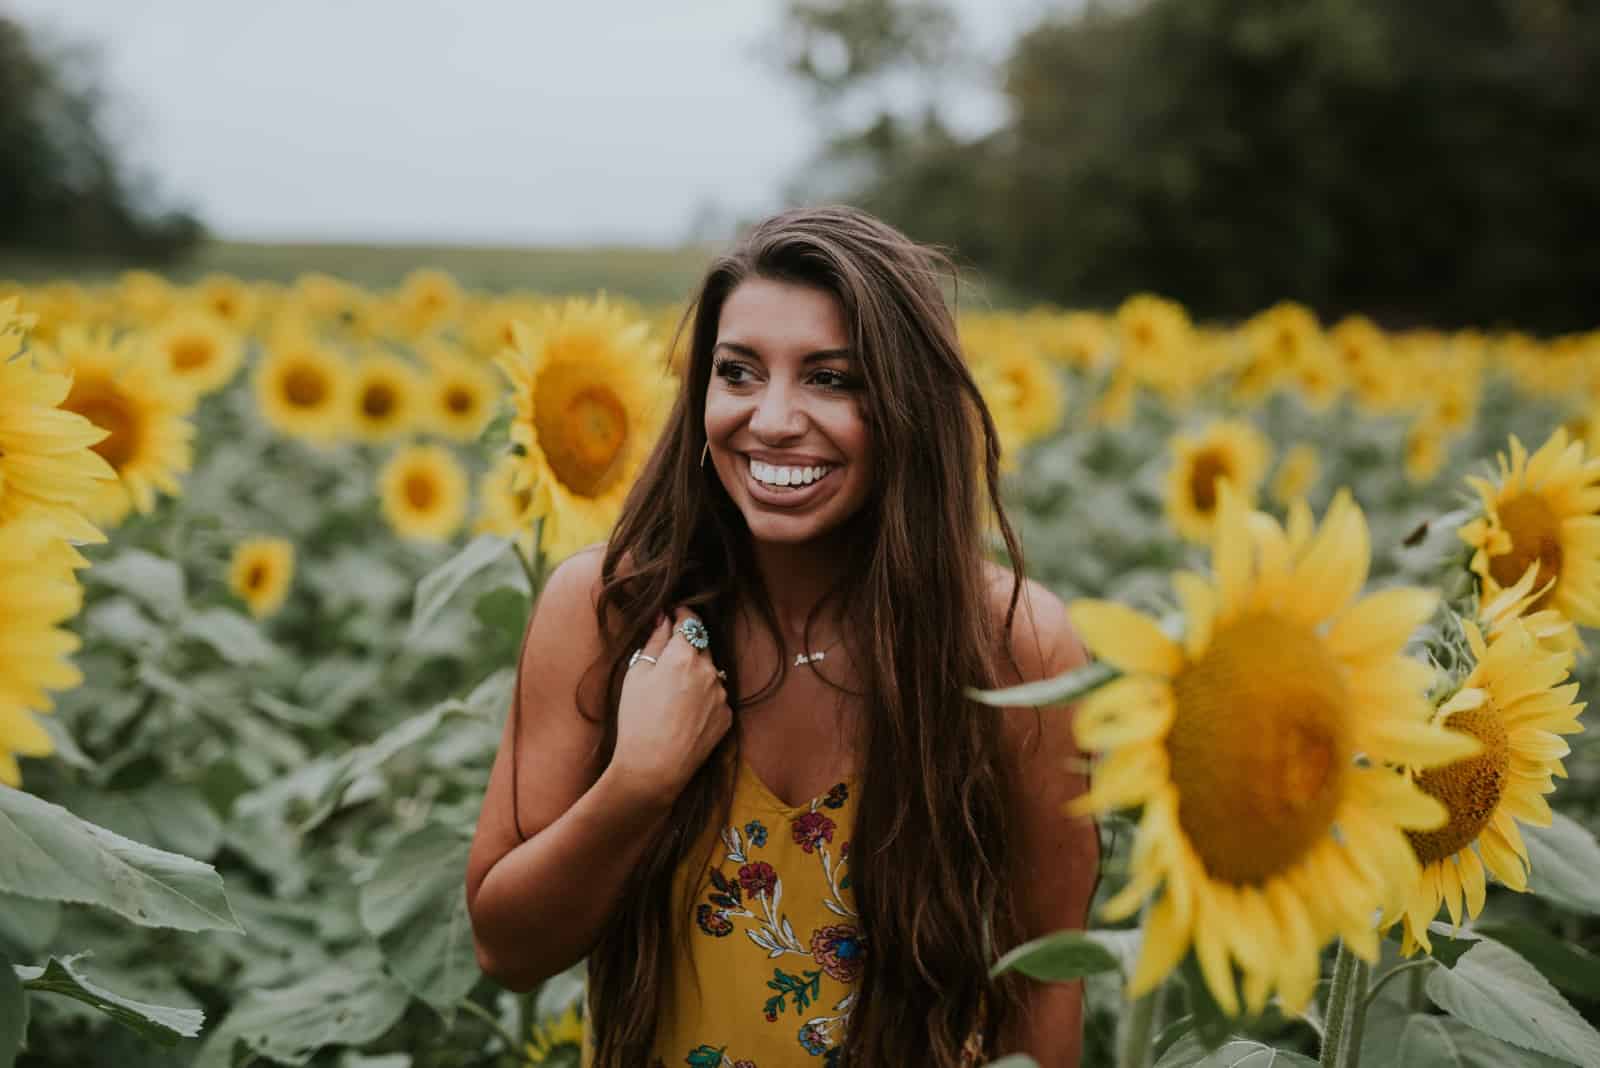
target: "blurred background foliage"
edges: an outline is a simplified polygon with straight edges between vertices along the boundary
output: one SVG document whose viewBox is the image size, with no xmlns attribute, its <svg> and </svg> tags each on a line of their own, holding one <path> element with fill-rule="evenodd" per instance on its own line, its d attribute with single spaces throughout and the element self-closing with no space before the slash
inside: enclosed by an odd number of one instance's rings
<svg viewBox="0 0 1600 1068">
<path fill-rule="evenodd" d="M 1089 4 L 1078 12 L 1048 15 L 1017 40 L 1001 72 L 1010 114 L 995 131 L 967 140 L 953 133 L 935 95 L 900 94 L 899 106 L 861 107 L 885 83 L 915 66 L 935 82 L 962 50 L 959 22 L 940 0 L 791 0 L 786 9 L 787 70 L 813 87 L 819 112 L 834 124 L 822 166 L 796 193 L 843 195 L 925 239 L 943 242 L 1026 297 L 1073 306 L 1111 307 L 1131 291 L 1154 290 L 1182 301 L 1200 318 L 1239 318 L 1282 298 L 1298 300 L 1330 318 L 1360 309 L 1391 326 L 1504 324 L 1554 332 L 1592 326 L 1600 265 L 1578 221 L 1600 214 L 1600 5 L 1569 0 L 1179 0 Z"/>
</svg>

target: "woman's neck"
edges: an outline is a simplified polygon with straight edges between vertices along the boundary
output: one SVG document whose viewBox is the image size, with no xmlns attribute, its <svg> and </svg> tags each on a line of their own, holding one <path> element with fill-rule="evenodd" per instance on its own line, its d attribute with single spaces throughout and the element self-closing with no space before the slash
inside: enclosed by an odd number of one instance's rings
<svg viewBox="0 0 1600 1068">
<path fill-rule="evenodd" d="M 814 620 L 810 620 L 819 603 L 838 584 L 846 562 L 842 546 L 812 542 L 793 544 L 756 542 L 753 547 L 755 559 L 780 627 L 786 640 L 797 647 L 802 643 L 809 620 L 811 624 L 810 638 L 814 644 L 829 642 L 839 635 L 840 622 L 836 612 L 825 611 Z M 752 605 L 746 605 L 745 610 L 753 622 L 759 618 L 759 611 Z"/>
</svg>

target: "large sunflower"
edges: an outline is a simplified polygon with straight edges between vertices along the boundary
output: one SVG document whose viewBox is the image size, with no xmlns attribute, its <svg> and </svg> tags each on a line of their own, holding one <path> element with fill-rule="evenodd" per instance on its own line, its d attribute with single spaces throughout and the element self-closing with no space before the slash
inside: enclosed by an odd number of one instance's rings
<svg viewBox="0 0 1600 1068">
<path fill-rule="evenodd" d="M 48 712 L 54 707 L 46 691 L 72 688 L 82 682 L 82 675 L 66 658 L 81 645 L 76 636 L 59 626 L 78 612 L 83 596 L 66 553 L 77 555 L 61 543 L 47 522 L 35 518 L 0 522 L 0 783 L 19 788 L 22 780 L 16 756 L 44 756 L 54 751 L 50 737 L 30 712 Z"/>
<path fill-rule="evenodd" d="M 1227 479 L 1251 504 L 1270 460 L 1270 443 L 1252 424 L 1236 420 L 1216 420 L 1197 433 L 1174 435 L 1170 443 L 1173 460 L 1167 476 L 1166 511 L 1169 522 L 1182 537 L 1202 544 L 1210 540 L 1219 498 L 1218 485 Z"/>
<path fill-rule="evenodd" d="M 64 327 L 56 350 L 40 349 L 40 366 L 72 376 L 72 385 L 61 405 L 109 433 L 92 447 L 119 476 L 116 482 L 101 482 L 82 506 L 90 521 L 111 526 L 121 521 L 131 507 L 144 514 L 154 507 L 157 490 L 175 496 L 182 492 L 178 477 L 191 468 L 194 427 L 186 417 L 193 408 L 193 396 L 170 376 L 152 351 L 133 337 L 114 340 L 108 330 Z"/>
<path fill-rule="evenodd" d="M 243 344 L 238 334 L 221 320 L 208 314 L 190 313 L 175 317 L 154 331 L 149 343 L 172 379 L 189 389 L 197 397 L 220 389 L 230 381 L 242 362 Z"/>
<path fill-rule="evenodd" d="M 379 473 L 379 486 L 383 513 L 395 531 L 403 537 L 426 541 L 446 541 L 456 532 L 465 517 L 469 496 L 468 476 L 449 449 L 435 445 L 416 445 L 398 449 Z"/>
<path fill-rule="evenodd" d="M 1572 654 L 1543 647 L 1532 631 L 1515 618 L 1505 620 L 1487 643 L 1473 620 L 1462 622 L 1477 663 L 1459 691 L 1436 710 L 1435 723 L 1475 739 L 1483 746 L 1479 755 L 1414 774 L 1417 784 L 1449 809 L 1449 821 L 1441 828 L 1407 833 L 1423 871 L 1412 886 L 1398 889 L 1384 926 L 1404 918 L 1404 953 L 1431 949 L 1427 928 L 1443 903 L 1454 925 L 1479 915 L 1486 896 L 1485 869 L 1512 890 L 1526 891 L 1529 859 L 1516 823 L 1548 827 L 1553 815 L 1543 796 L 1554 790 L 1553 775 L 1566 775 L 1561 759 L 1570 749 L 1561 735 L 1581 732 L 1577 682 L 1561 685 L 1572 663 Z"/>
<path fill-rule="evenodd" d="M 1369 961 L 1377 956 L 1376 910 L 1393 886 L 1409 886 L 1418 866 L 1402 831 L 1438 827 L 1447 815 L 1443 806 L 1384 764 L 1430 767 L 1474 753 L 1475 740 L 1429 725 L 1431 668 L 1401 655 L 1411 633 L 1432 613 L 1438 597 L 1431 591 L 1399 587 L 1360 598 L 1370 559 L 1365 516 L 1345 489 L 1337 493 L 1318 530 L 1303 502 L 1291 509 L 1287 532 L 1272 517 L 1251 511 L 1227 483 L 1221 487 L 1210 580 L 1186 571 L 1173 576 L 1185 623 L 1181 640 L 1170 639 L 1154 621 L 1112 601 L 1077 601 L 1069 614 L 1091 650 L 1125 674 L 1083 701 L 1074 726 L 1081 747 L 1104 754 L 1077 809 L 1098 812 L 1143 805 L 1129 885 L 1104 907 L 1108 918 L 1130 916 L 1154 890 L 1163 889 L 1148 911 L 1141 956 L 1129 985 L 1134 996 L 1149 992 L 1193 947 L 1207 985 L 1230 1015 L 1240 1009 L 1232 965 L 1242 970 L 1244 1006 L 1258 1012 L 1274 988 L 1291 1014 L 1307 1005 L 1318 979 L 1320 948 L 1337 935 Z"/>
<path fill-rule="evenodd" d="M 264 618 L 274 613 L 280 608 L 288 593 L 294 573 L 294 548 L 292 543 L 282 538 L 251 538 L 241 542 L 235 547 L 230 564 L 229 585 L 234 594 L 244 601 L 255 617 Z"/>
<path fill-rule="evenodd" d="M 21 320 L 14 316 L 15 300 L 0 305 L 0 522 L 31 516 L 47 520 L 59 536 L 82 542 L 103 542 L 106 538 L 82 513 L 106 483 L 115 483 L 116 473 L 94 447 L 108 436 L 106 430 L 91 423 L 80 414 L 60 408 L 72 385 L 68 375 L 37 370 L 30 358 L 15 355 L 21 339 Z"/>
<path fill-rule="evenodd" d="M 421 350 L 429 371 L 422 383 L 424 421 L 435 432 L 448 439 L 460 442 L 475 442 L 495 415 L 504 387 L 503 381 L 486 365 L 438 345 L 428 345 Z"/>
<path fill-rule="evenodd" d="M 1460 537 L 1475 549 L 1468 566 L 1481 578 L 1486 600 L 1517 581 L 1532 562 L 1540 564 L 1535 585 L 1543 590 L 1552 579 L 1555 583 L 1534 604 L 1535 609 L 1550 605 L 1581 626 L 1600 626 L 1600 514 L 1600 457 L 1586 458 L 1582 442 L 1569 441 L 1565 427 L 1559 428 L 1531 457 L 1515 434 L 1510 437 L 1511 459 L 1498 453 L 1499 477 L 1496 482 L 1470 475 L 1466 480 L 1482 499 L 1485 514 L 1461 526 Z"/>
<path fill-rule="evenodd" d="M 631 320 L 602 296 L 594 300 L 571 299 L 532 323 L 514 325 L 515 345 L 495 359 L 512 384 L 516 407 L 509 434 L 525 453 L 515 488 L 532 490 L 536 513 L 545 516 L 541 547 L 554 562 L 608 535 L 625 497 L 659 431 L 674 382 L 665 371 L 647 321 Z"/>
<path fill-rule="evenodd" d="M 394 439 L 410 431 L 422 416 L 424 399 L 421 380 L 412 364 L 394 355 L 374 352 L 359 358 L 352 373 L 350 424 L 358 438 L 370 442 L 380 442 Z"/>
<path fill-rule="evenodd" d="M 316 341 L 307 333 L 297 330 L 283 333 L 268 346 L 266 355 L 256 369 L 254 380 L 258 409 L 266 422 L 278 431 L 316 442 L 327 442 L 343 436 L 349 426 L 350 369 L 344 358 Z"/>
</svg>

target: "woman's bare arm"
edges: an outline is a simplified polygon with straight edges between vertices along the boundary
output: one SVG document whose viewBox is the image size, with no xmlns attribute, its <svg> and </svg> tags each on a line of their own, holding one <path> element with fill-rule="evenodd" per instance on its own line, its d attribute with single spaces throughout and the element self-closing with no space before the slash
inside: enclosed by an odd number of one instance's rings
<svg viewBox="0 0 1600 1068">
<path fill-rule="evenodd" d="M 466 892 L 479 966 L 507 989 L 522 992 L 585 957 L 615 909 L 624 885 L 670 805 L 654 794 L 636 789 L 622 776 L 607 772 L 598 750 L 603 730 L 580 714 L 575 697 L 580 678 L 603 649 L 594 611 L 602 551 L 592 548 L 569 558 L 552 572 L 540 596 L 522 649 L 520 737 L 513 738 L 514 716 L 509 716 L 486 792 L 468 862 Z M 585 680 L 585 704 L 597 707 L 605 685 L 602 670 Z M 512 745 L 517 745 L 517 801 L 521 807 L 513 817 Z M 516 823 L 529 838 L 522 842 Z"/>
<path fill-rule="evenodd" d="M 1064 815 L 1063 806 L 1087 788 L 1082 755 L 1072 736 L 1072 705 L 1040 708 L 1022 707 L 1005 710 L 1011 743 L 1014 824 L 1018 829 L 1014 881 L 1027 940 L 1060 930 L 1085 928 L 1099 862 L 1098 833 L 1092 819 Z M 1027 1014 L 1000 1037 L 1004 1052 L 1027 1052 L 1044 1068 L 1078 1068 L 1082 1053 L 1084 1014 L 1082 982 L 1050 983 L 1029 981 Z M 1088 662 L 1088 653 L 1067 619 L 1065 607 L 1055 595 L 1031 580 L 1024 587 L 1010 636 L 1022 674 L 1011 682 L 1035 681 L 1059 675 Z M 1002 621 L 1011 586 L 1007 574 L 999 604 Z"/>
</svg>

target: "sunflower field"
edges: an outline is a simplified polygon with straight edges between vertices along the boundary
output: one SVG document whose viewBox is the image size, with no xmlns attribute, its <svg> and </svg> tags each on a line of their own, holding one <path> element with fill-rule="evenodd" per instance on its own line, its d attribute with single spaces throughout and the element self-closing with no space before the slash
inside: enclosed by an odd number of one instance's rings
<svg viewBox="0 0 1600 1068">
<path fill-rule="evenodd" d="M 218 275 L 185 286 L 139 271 L 105 284 L 0 285 L 0 965 L 0 1066 L 435 1068 L 577 1063 L 584 983 L 581 966 L 524 996 L 502 991 L 478 972 L 463 893 L 467 849 L 505 720 L 522 629 L 548 568 L 607 533 L 679 387 L 670 339 L 682 311 L 614 297 L 477 292 L 422 268 L 391 290 L 315 274 L 283 287 Z M 1140 293 L 1110 311 L 962 312 L 961 340 L 1002 435 L 1004 491 L 1036 577 L 1062 596 L 1095 661 L 1064 677 L 973 697 L 1001 705 L 1077 703 L 1076 736 L 1093 772 L 1077 811 L 1099 819 L 1105 855 L 1090 927 L 1010 948 L 994 968 L 1087 985 L 1084 1066 L 1600 1066 L 1600 751 L 1583 713 L 1597 674 L 1586 631 L 1600 626 L 1600 336 L 1386 330 L 1360 316 L 1325 324 L 1304 307 L 1281 303 L 1237 324 L 1196 324 L 1178 303 Z M 711 1046 L 696 1065 L 733 1065 Z"/>
</svg>

